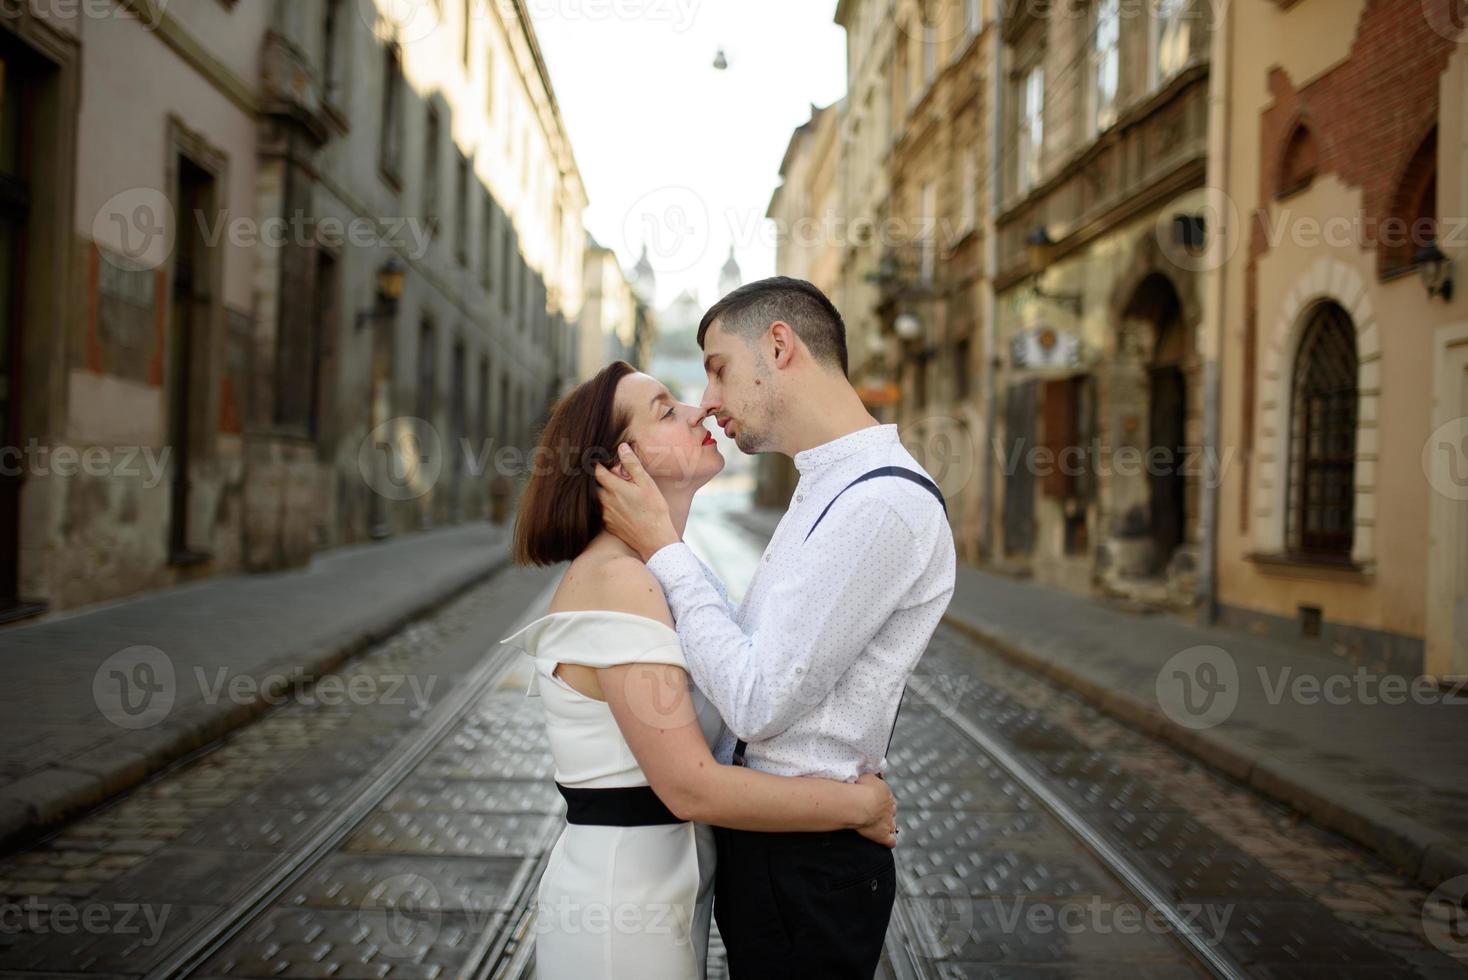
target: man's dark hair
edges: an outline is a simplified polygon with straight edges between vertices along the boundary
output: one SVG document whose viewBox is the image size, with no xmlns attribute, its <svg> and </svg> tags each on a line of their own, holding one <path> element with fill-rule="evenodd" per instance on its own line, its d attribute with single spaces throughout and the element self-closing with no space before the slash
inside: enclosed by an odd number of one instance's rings
<svg viewBox="0 0 1468 980">
<path fill-rule="evenodd" d="M 699 326 L 697 340 L 702 349 L 707 330 L 716 320 L 724 332 L 739 335 L 748 341 L 761 335 L 777 320 L 789 324 L 817 361 L 831 367 L 839 366 L 844 376 L 848 371 L 848 358 L 844 322 L 838 310 L 821 290 L 808 281 L 778 276 L 743 285 L 722 298 L 706 312 Z"/>
</svg>

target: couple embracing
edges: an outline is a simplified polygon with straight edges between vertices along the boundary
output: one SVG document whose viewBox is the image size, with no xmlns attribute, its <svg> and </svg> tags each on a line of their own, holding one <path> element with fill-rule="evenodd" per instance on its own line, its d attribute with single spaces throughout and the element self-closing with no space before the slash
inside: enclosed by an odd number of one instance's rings
<svg viewBox="0 0 1468 980">
<path fill-rule="evenodd" d="M 545 615 L 505 640 L 532 655 L 567 822 L 540 882 L 536 950 L 538 975 L 549 980 L 695 980 L 704 976 L 710 915 L 718 922 L 732 978 L 871 978 L 877 967 L 895 896 L 896 806 L 881 775 L 905 684 L 954 593 L 955 551 L 942 493 L 898 439 L 897 427 L 873 419 L 848 381 L 845 325 L 831 301 L 809 282 L 779 277 L 742 286 L 709 309 L 697 331 L 708 382 L 700 405 L 679 404 L 657 380 L 617 361 L 558 401 L 539 441 L 556 458 L 597 458 L 613 465 L 533 474 L 515 526 L 514 555 L 522 565 L 570 562 Z M 694 496 L 725 464 L 705 422 L 711 415 L 744 453 L 778 452 L 794 457 L 798 486 L 737 609 L 713 572 L 681 540 Z"/>
</svg>

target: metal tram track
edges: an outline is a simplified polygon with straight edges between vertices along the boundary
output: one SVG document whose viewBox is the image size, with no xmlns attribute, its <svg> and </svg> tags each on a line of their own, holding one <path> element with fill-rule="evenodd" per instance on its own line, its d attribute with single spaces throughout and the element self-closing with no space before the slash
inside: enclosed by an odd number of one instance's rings
<svg viewBox="0 0 1468 980">
<path fill-rule="evenodd" d="M 1128 857 L 1049 784 L 1049 780 L 978 725 L 955 712 L 939 710 L 946 722 L 990 759 L 1049 812 L 1081 845 L 1132 892 L 1133 896 L 1166 919 L 1178 944 L 1211 976 L 1223 980 L 1246 980 L 1251 975 L 1231 954 L 1209 940 L 1194 921 Z M 901 901 L 896 904 L 883 965 L 895 980 L 926 980 L 937 975 L 921 951 L 918 927 Z M 909 680 L 909 693 L 937 708 L 943 701 L 929 696 L 927 680 L 915 676 Z"/>
<path fill-rule="evenodd" d="M 347 794 L 348 804 L 324 816 L 299 846 L 273 862 L 235 901 L 193 929 L 147 972 L 141 980 L 179 980 L 192 975 L 259 917 L 267 913 L 295 885 L 340 846 L 361 823 L 474 711 L 480 700 L 512 672 L 517 662 L 514 649 L 501 649 L 471 670 L 457 690 L 432 710 L 425 725 L 358 781 Z M 504 928 L 486 929 L 459 972 L 455 980 L 487 980 L 505 949 L 515 918 L 533 897 L 548 850 L 561 826 L 557 814 L 548 814 L 543 830 L 510 887 L 513 904 Z"/>
</svg>

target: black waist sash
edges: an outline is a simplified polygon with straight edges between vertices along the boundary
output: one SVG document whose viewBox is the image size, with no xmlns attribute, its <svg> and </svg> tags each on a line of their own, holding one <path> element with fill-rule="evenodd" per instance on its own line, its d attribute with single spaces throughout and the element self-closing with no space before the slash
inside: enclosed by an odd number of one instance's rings
<svg viewBox="0 0 1468 980">
<path fill-rule="evenodd" d="M 672 813 L 657 796 L 650 786 L 598 788 L 570 788 L 557 782 L 557 787 L 567 804 L 567 822 L 571 824 L 630 827 L 678 824 L 685 822 Z"/>
</svg>

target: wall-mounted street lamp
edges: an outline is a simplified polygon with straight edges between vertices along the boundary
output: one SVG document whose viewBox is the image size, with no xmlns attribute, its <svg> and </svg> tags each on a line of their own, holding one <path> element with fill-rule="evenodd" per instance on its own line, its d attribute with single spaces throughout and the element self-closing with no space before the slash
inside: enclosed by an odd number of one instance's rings
<svg viewBox="0 0 1468 980">
<path fill-rule="evenodd" d="M 1445 302 L 1451 302 L 1453 290 L 1453 274 L 1452 263 L 1434 242 L 1429 242 L 1417 251 L 1414 256 L 1414 261 L 1429 298 L 1440 295 Z"/>
<path fill-rule="evenodd" d="M 1040 277 L 1050 263 L 1055 243 L 1049 236 L 1047 228 L 1043 225 L 1037 225 L 1025 239 L 1025 248 L 1032 279 L 1031 292 L 1036 298 L 1046 300 L 1069 308 L 1077 318 L 1081 315 L 1083 307 L 1083 296 L 1078 293 L 1054 293 L 1044 290 L 1040 284 Z"/>
<path fill-rule="evenodd" d="M 920 319 L 912 313 L 903 313 L 896 317 L 893 325 L 894 331 L 901 340 L 910 341 L 918 339 L 922 334 L 922 325 Z"/>
<path fill-rule="evenodd" d="M 395 256 L 391 256 L 376 272 L 376 303 L 372 309 L 358 312 L 354 326 L 359 331 L 374 322 L 379 316 L 390 317 L 396 310 L 397 304 L 403 292 L 406 278 L 406 266 Z"/>
</svg>

